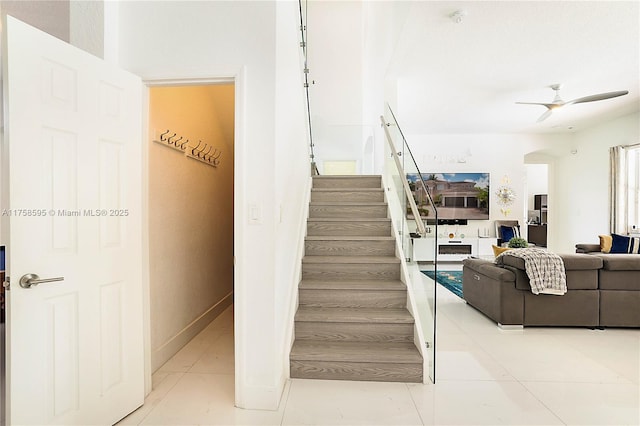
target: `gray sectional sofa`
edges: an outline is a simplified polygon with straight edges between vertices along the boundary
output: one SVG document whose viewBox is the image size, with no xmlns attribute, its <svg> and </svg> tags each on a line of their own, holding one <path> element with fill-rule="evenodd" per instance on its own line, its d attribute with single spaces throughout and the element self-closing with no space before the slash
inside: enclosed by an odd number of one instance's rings
<svg viewBox="0 0 640 426">
<path fill-rule="evenodd" d="M 567 286 L 567 293 L 561 296 L 544 294 L 534 295 L 531 290 L 523 259 L 507 254 L 498 257 L 497 263 L 489 260 L 471 258 L 463 260 L 463 287 L 464 297 L 468 304 L 474 307 L 501 325 L 538 326 L 632 327 L 640 327 L 640 256 L 632 254 L 607 254 L 591 252 L 561 255 L 565 267 Z"/>
<path fill-rule="evenodd" d="M 576 244 L 576 253 L 583 253 L 600 258 L 603 262 L 603 266 L 599 271 L 600 311 L 600 326 L 640 327 L 640 254 L 619 254 L 601 253 L 599 244 Z"/>
</svg>

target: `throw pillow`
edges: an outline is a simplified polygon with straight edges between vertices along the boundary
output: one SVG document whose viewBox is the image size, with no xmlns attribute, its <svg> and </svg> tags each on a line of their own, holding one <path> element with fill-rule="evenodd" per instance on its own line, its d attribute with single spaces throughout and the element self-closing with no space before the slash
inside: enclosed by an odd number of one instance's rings
<svg viewBox="0 0 640 426">
<path fill-rule="evenodd" d="M 508 226 L 500 226 L 500 231 L 502 238 L 501 238 L 503 242 L 507 242 L 513 238 L 516 237 L 520 237 L 519 227 L 517 226 L 512 227 Z"/>
<path fill-rule="evenodd" d="M 493 252 L 495 257 L 496 257 L 500 254 L 506 251 L 511 250 L 511 248 L 505 247 L 499 247 L 495 245 L 492 245 Z"/>
<path fill-rule="evenodd" d="M 600 244 L 601 252 L 605 253 L 609 253 L 611 251 L 612 243 L 613 239 L 611 235 L 599 235 Z"/>
<path fill-rule="evenodd" d="M 612 245 L 610 253 L 625 253 L 640 254 L 640 237 L 632 237 L 624 236 L 616 234 L 612 234 Z"/>
</svg>

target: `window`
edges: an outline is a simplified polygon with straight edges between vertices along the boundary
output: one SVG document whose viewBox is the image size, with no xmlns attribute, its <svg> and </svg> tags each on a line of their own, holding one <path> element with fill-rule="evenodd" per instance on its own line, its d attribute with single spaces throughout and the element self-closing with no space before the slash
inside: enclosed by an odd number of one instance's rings
<svg viewBox="0 0 640 426">
<path fill-rule="evenodd" d="M 627 150 L 628 175 L 627 194 L 628 216 L 627 229 L 631 232 L 640 232 L 640 146 L 635 146 Z"/>
<path fill-rule="evenodd" d="M 629 146 L 615 146 L 610 149 L 611 179 L 610 189 L 611 203 L 611 212 L 610 227 L 612 233 L 624 234 L 632 232 L 640 232 L 640 144 Z"/>
</svg>

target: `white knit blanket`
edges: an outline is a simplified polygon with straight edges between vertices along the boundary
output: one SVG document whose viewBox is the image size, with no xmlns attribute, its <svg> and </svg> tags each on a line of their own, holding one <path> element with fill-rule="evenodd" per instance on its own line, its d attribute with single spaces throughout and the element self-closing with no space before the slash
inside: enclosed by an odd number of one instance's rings
<svg viewBox="0 0 640 426">
<path fill-rule="evenodd" d="M 559 255 L 537 248 L 524 248 L 520 249 L 509 250 L 500 254 L 499 256 L 508 255 L 524 259 L 525 266 L 525 270 L 529 278 L 532 293 L 536 294 L 541 294 L 564 295 L 567 291 L 565 268 L 562 259 Z"/>
</svg>

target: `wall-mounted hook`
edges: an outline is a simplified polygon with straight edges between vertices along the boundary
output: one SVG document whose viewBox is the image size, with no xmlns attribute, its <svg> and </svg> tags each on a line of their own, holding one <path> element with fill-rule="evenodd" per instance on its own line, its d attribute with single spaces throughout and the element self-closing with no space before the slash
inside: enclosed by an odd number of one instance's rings
<svg viewBox="0 0 640 426">
<path fill-rule="evenodd" d="M 171 131 L 169 130 L 168 130 L 165 132 L 160 134 L 160 141 L 163 141 L 163 143 L 166 139 L 163 137 L 166 135 Z"/>
<path fill-rule="evenodd" d="M 207 154 L 208 156 L 210 151 L 211 153 L 211 151 L 213 147 L 214 146 L 210 146 L 208 150 L 205 153 L 203 149 L 203 154 L 201 158 L 206 160 Z"/>
<path fill-rule="evenodd" d="M 211 154 L 209 154 L 207 161 L 211 160 L 216 154 L 217 153 L 219 152 L 217 148 L 215 148 Z"/>
<path fill-rule="evenodd" d="M 180 138 L 173 141 L 172 143 L 176 146 L 178 146 L 178 142 L 179 142 L 183 139 L 182 135 Z"/>
<path fill-rule="evenodd" d="M 216 167 L 220 162 L 220 160 L 219 159 L 222 153 L 222 151 L 219 151 L 218 155 L 213 159 L 213 163 Z"/>
<path fill-rule="evenodd" d="M 175 133 L 174 134 L 166 139 L 166 141 L 169 145 L 173 145 L 172 137 L 173 138 L 174 138 L 178 135 Z"/>
<path fill-rule="evenodd" d="M 199 147 L 202 142 L 203 141 L 199 140 L 197 145 L 195 147 L 191 147 L 191 154 L 195 156 L 195 150 Z"/>
<path fill-rule="evenodd" d="M 206 142 L 203 147 L 201 149 L 197 149 L 196 152 L 195 156 L 198 158 L 200 158 L 200 154 L 204 151 L 204 148 L 205 150 L 207 146 Z"/>
<path fill-rule="evenodd" d="M 183 151 L 185 148 L 185 147 L 189 142 L 188 138 L 187 140 L 180 145 L 180 147 Z"/>
</svg>

